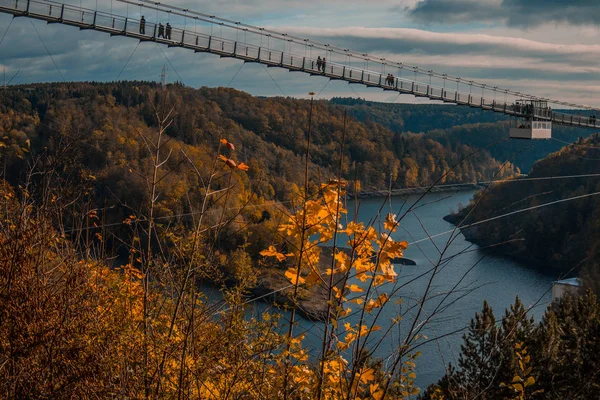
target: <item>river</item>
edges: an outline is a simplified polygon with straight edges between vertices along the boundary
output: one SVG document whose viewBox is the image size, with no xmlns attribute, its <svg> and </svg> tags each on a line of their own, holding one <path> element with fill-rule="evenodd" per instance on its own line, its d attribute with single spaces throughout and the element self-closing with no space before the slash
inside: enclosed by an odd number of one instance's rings
<svg viewBox="0 0 600 400">
<path fill-rule="evenodd" d="M 504 314 L 504 310 L 519 296 L 526 306 L 533 306 L 531 313 L 538 322 L 551 299 L 550 289 L 553 278 L 512 260 L 492 255 L 468 242 L 458 233 L 446 251 L 444 257 L 452 259 L 440 268 L 433 279 L 428 301 L 418 319 L 419 323 L 428 317 L 448 292 L 452 292 L 443 304 L 450 306 L 428 322 L 423 333 L 428 337 L 420 342 L 442 337 L 421 346 L 422 355 L 417 359 L 417 374 L 416 385 L 423 389 L 443 376 L 446 365 L 450 362 L 456 365 L 462 341 L 462 332 L 443 337 L 447 334 L 467 328 L 475 313 L 480 311 L 485 299 L 491 305 L 498 320 Z M 383 329 L 373 335 L 372 346 L 377 342 L 390 323 L 399 313 L 404 314 L 403 320 L 382 342 L 375 352 L 375 356 L 384 359 L 392 354 L 398 343 L 405 336 L 416 316 L 415 300 L 422 298 L 432 274 L 427 273 L 440 258 L 440 252 L 446 244 L 451 235 L 441 235 L 430 241 L 428 237 L 453 229 L 453 225 L 443 220 L 444 216 L 457 209 L 460 204 L 467 204 L 475 191 L 461 191 L 452 193 L 436 193 L 427 195 L 416 209 L 402 220 L 401 227 L 393 236 L 394 240 L 421 241 L 407 249 L 404 256 L 415 261 L 417 266 L 396 266 L 399 277 L 397 285 L 404 285 L 399 293 L 402 303 L 389 302 L 377 322 Z M 296 333 L 306 331 L 305 345 L 314 356 L 319 355 L 322 332 L 322 324 L 300 319 Z M 385 199 L 360 199 L 358 210 L 358 220 L 367 223 L 375 219 Z M 391 210 L 399 216 L 420 197 L 412 195 L 407 197 L 393 197 L 390 204 L 386 203 L 382 210 L 384 216 Z M 351 201 L 348 205 L 349 219 L 353 219 L 354 205 Z M 356 323 L 358 316 L 350 316 L 349 322 Z M 262 304 L 256 306 L 260 310 L 267 306 Z"/>
</svg>

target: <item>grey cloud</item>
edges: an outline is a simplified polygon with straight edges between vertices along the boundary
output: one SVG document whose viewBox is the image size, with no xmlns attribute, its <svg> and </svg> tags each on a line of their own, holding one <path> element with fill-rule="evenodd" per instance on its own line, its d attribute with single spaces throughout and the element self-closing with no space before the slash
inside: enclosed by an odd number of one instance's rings
<svg viewBox="0 0 600 400">
<path fill-rule="evenodd" d="M 360 52 L 368 52 L 375 57 L 384 57 L 388 60 L 402 62 L 407 66 L 416 65 L 425 69 L 432 69 L 438 72 L 486 82 L 499 79 L 519 81 L 553 81 L 564 84 L 564 90 L 553 97 L 560 97 L 569 90 L 569 82 L 594 82 L 600 71 L 596 61 L 600 55 L 600 46 L 587 45 L 559 46 L 552 44 L 507 37 L 500 37 L 455 33 L 436 33 L 413 29 L 387 29 L 343 28 L 345 29 L 295 29 L 296 33 L 303 36 L 314 37 L 325 43 L 334 43 L 338 46 L 347 47 Z M 329 61 L 338 62 L 345 62 L 343 55 L 335 57 Z M 517 85 L 511 83 L 510 88 L 522 91 Z M 354 67 L 360 67 L 362 63 L 354 63 Z M 403 73 L 412 76 L 406 69 Z"/>
<path fill-rule="evenodd" d="M 453 33 L 438 33 L 407 29 L 373 29 L 363 28 L 317 29 L 280 27 L 281 30 L 299 34 L 358 51 L 379 53 L 389 59 L 400 61 L 454 75 L 485 81 L 502 79 L 534 83 L 542 80 L 564 84 L 565 89 L 551 89 L 560 97 L 572 94 L 568 87 L 569 82 L 594 82 L 599 72 L 595 62 L 600 55 L 600 46 L 566 46 L 560 49 L 556 45 L 511 38 Z M 33 21 L 67 80 L 91 80 L 106 81 L 115 80 L 137 44 L 131 38 L 113 37 L 93 31 L 78 31 L 74 28 L 57 25 L 47 25 Z M 10 72 L 22 69 L 19 79 L 25 82 L 56 81 L 60 79 L 53 64 L 27 19 L 17 19 L 13 24 L 0 50 L 0 64 L 7 64 Z M 226 86 L 242 65 L 239 61 L 200 54 L 175 48 L 162 48 L 186 84 L 192 86 Z M 162 66 L 168 63 L 156 44 L 146 42 L 141 44 L 122 74 L 121 79 L 157 80 Z M 280 91 L 261 65 L 246 64 L 230 86 L 258 95 L 281 95 Z M 319 92 L 328 80 L 278 69 L 268 69 L 286 95 L 296 95 L 312 91 Z M 8 19 L 0 19 L 0 32 L 7 25 Z M 177 74 L 170 68 L 170 81 L 178 79 Z M 512 87 L 523 92 L 519 82 Z M 329 61 L 343 62 L 342 58 Z M 340 90 L 346 84 L 340 83 Z"/>
<path fill-rule="evenodd" d="M 422 0 L 407 12 L 415 20 L 422 23 L 475 23 L 493 21 L 501 21 L 510 26 L 518 26 L 522 27 L 535 26 L 547 23 L 566 23 L 574 25 L 597 25 L 600 20 L 600 8 L 597 0 L 572 0 L 568 1 L 562 0 Z"/>
<path fill-rule="evenodd" d="M 160 47 L 152 42 L 141 42 L 136 51 L 137 42 L 128 38 L 120 37 L 113 37 L 93 31 L 79 31 L 75 28 L 61 25 L 48 25 L 35 20 L 34 23 L 66 81 L 115 81 L 122 69 L 121 80 L 158 80 L 161 68 L 166 65 L 168 69 L 169 81 L 181 80 L 187 85 L 195 87 L 206 86 L 227 86 L 243 64 L 239 61 L 200 53 L 196 54 L 184 49 Z M 61 81 L 61 76 L 27 18 L 15 19 L 0 47 L 0 68 L 7 66 L 7 75 L 11 76 L 20 71 L 14 83 L 25 83 Z M 230 86 L 259 95 L 281 95 L 280 91 L 260 65 L 246 64 L 242 68 Z M 316 81 L 305 75 L 291 74 L 283 70 L 269 70 L 285 93 L 290 95 L 307 92 L 306 86 Z M 0 30 L 2 35 L 9 22 L 9 17 L 0 15 Z M 126 64 L 132 54 L 131 60 Z"/>
<path fill-rule="evenodd" d="M 421 0 L 414 8 L 409 10 L 409 14 L 415 19 L 420 22 L 425 23 L 437 22 L 438 23 L 456 23 L 478 21 L 476 22 L 494 20 L 503 15 L 499 2 L 491 0 Z"/>
<path fill-rule="evenodd" d="M 562 22 L 577 25 L 597 25 L 600 20 L 600 6 L 597 0 L 571 0 L 567 1 L 561 0 L 503 0 L 502 8 L 508 11 L 508 24 L 514 26 L 534 26 L 549 22 Z"/>
</svg>

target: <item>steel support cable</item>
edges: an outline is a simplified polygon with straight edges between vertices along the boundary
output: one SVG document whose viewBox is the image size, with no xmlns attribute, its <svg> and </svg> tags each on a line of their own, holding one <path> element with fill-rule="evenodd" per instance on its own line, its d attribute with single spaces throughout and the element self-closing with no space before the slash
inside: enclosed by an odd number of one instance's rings
<svg viewBox="0 0 600 400">
<path fill-rule="evenodd" d="M 123 221 L 114 223 L 99 225 L 87 228 L 78 228 L 64 231 L 64 233 L 71 233 L 76 232 L 87 229 L 98 229 L 119 226 L 125 225 Z M 191 212 L 159 217 L 156 217 L 155 220 L 168 220 L 175 219 L 183 217 L 188 217 L 202 214 L 201 210 L 195 212 Z M 244 207 L 244 209 L 265 207 L 275 205 L 273 204 L 257 204 L 255 205 L 248 205 Z M 225 210 L 235 210 L 239 211 L 241 207 L 230 207 Z M 145 219 L 137 219 L 134 221 L 138 223 L 143 222 L 149 222 Z M 275 204 L 285 204 L 294 203 L 291 201 L 286 201 L 282 202 L 278 202 Z"/>
<path fill-rule="evenodd" d="M 315 99 L 319 98 L 319 97 L 321 94 L 329 84 L 331 81 L 331 79 L 328 79 L 328 80 L 318 93 L 315 98 Z"/>
<path fill-rule="evenodd" d="M 135 47 L 133 51 L 130 55 L 128 59 L 122 68 L 120 72 L 117 77 L 116 81 L 118 81 L 125 69 L 128 65 L 138 48 L 141 43 L 141 41 L 139 41 Z"/>
<path fill-rule="evenodd" d="M 457 228 L 466 228 L 482 224 L 513 215 L 532 210 L 579 199 L 600 195 L 600 192 L 596 192 L 589 194 L 583 195 L 555 201 L 515 211 L 474 223 L 464 226 L 460 226 Z M 439 233 L 420 240 L 413 241 L 408 243 L 410 245 L 414 245 L 422 242 L 429 241 L 435 238 L 455 232 L 456 228 L 445 232 Z M 242 304 L 246 305 L 284 290 L 292 287 L 295 285 L 289 285 L 252 299 Z"/>
<path fill-rule="evenodd" d="M 343 55 L 350 54 L 355 57 L 370 61 L 378 62 L 380 58 L 364 53 L 354 51 L 300 37 L 266 29 L 236 21 L 231 20 L 195 11 L 148 0 L 140 0 L 136 1 L 126 0 L 117 0 L 120 2 L 131 4 L 136 4 L 145 3 L 166 9 L 179 11 L 184 14 L 173 13 L 184 16 L 188 13 L 206 18 L 208 19 L 201 19 L 213 24 L 217 21 L 222 21 L 220 24 L 236 30 L 244 28 L 251 31 L 255 34 L 264 35 L 268 33 L 283 41 L 290 41 L 299 44 L 304 44 L 309 41 L 324 50 Z M 549 99 L 544 99 L 538 96 L 518 92 L 508 89 L 495 87 L 498 90 L 516 96 L 526 97 L 532 100 L 545 100 L 553 104 L 589 109 L 600 111 L 600 109 L 585 105 L 581 105 Z M 426 74 L 431 74 L 436 77 L 445 79 L 456 82 L 460 82 L 463 78 L 453 76 L 424 69 L 413 67 Z M 480 82 L 472 81 L 474 86 L 490 90 L 491 86 Z M 389 61 L 399 67 L 409 67 L 399 62 Z"/>
<path fill-rule="evenodd" d="M 545 100 L 552 104 L 563 105 L 580 109 L 587 109 L 600 111 L 600 109 L 585 105 L 581 105 L 543 98 L 536 96 L 505 89 L 496 88 L 506 93 L 535 100 Z M 240 25 L 246 26 L 253 30 L 253 34 L 265 35 L 265 32 L 271 32 L 267 30 L 240 23 L 234 23 L 234 25 L 225 25 L 235 29 L 240 29 Z M 340 54 L 347 54 L 348 49 L 343 49 L 328 45 L 319 44 L 320 47 L 327 51 L 334 52 Z M 442 74 L 435 72 L 431 72 L 437 77 L 444 77 L 450 81 L 460 82 L 463 78 L 449 76 L 446 74 Z M 295 41 L 293 36 L 276 33 L 282 36 L 279 40 L 293 41 L 301 44 L 305 41 L 310 40 L 298 38 L 301 42 Z M 179 8 L 165 5 L 155 2 L 146 1 L 146 3 L 156 5 L 158 13 L 158 6 L 167 7 L 173 9 L 179 9 Z M 209 16 L 212 20 L 204 20 L 212 25 L 215 24 L 215 20 L 227 20 L 213 16 Z M 206 15 L 204 14 L 190 11 L 186 9 L 181 9 L 185 14 L 173 13 L 175 14 L 185 16 L 189 12 L 198 15 Z M 484 88 L 488 87 L 488 85 L 480 83 L 474 81 L 470 81 L 473 85 Z M 119 0 L 120 2 L 142 6 L 143 4 L 125 0 Z M 351 54 L 354 57 L 361 58 L 359 53 L 355 52 Z M 50 1 L 46 2 L 59 5 L 63 4 Z M 394 63 L 403 68 L 404 63 Z M 222 27 L 226 23 L 218 23 Z M 363 56 L 369 56 L 368 54 L 362 53 Z M 422 70 L 423 73 L 428 72 L 427 70 Z M 168 14 L 173 12 L 169 9 Z M 203 20 L 201 17 L 196 19 Z M 95 12 L 90 9 L 89 12 Z M 420 70 L 419 67 L 413 67 Z M 320 42 L 312 42 L 317 44 Z M 268 34 L 269 37 L 273 35 Z"/>
<path fill-rule="evenodd" d="M 579 199 L 600 195 L 600 191 L 595 193 L 587 194 L 559 200 L 515 211 L 467 225 L 457 227 L 461 229 L 483 224 L 513 215 L 549 206 Z M 264 298 L 295 286 L 291 284 L 255 298 L 248 300 L 241 305 L 246 305 Z M 422 242 L 429 241 L 435 238 L 455 232 L 457 229 L 454 229 L 433 235 L 426 238 L 410 242 L 407 245 L 414 245 Z M 227 311 L 226 309 L 212 315 L 215 315 L 221 312 Z"/>
<path fill-rule="evenodd" d="M 237 71 L 231 79 L 227 85 L 226 88 L 229 88 L 230 86 L 236 78 L 246 63 L 244 61 Z"/>
<path fill-rule="evenodd" d="M 158 47 L 165 58 L 178 77 L 181 83 L 182 82 L 183 84 L 183 80 L 182 78 L 175 67 L 174 66 L 167 55 L 163 50 L 161 46 L 156 42 L 154 42 L 156 45 Z"/>
<path fill-rule="evenodd" d="M 51 59 L 56 69 L 64 82 L 66 82 L 66 80 L 64 76 L 58 66 L 48 48 L 45 43 L 34 24 L 32 19 L 30 17 L 29 20 L 37 35 L 46 50 L 47 53 Z"/>
<path fill-rule="evenodd" d="M 157 10 L 160 5 L 163 9 L 168 8 L 167 12 L 172 14 L 172 10 L 180 10 L 184 14 L 174 13 L 185 17 L 189 13 L 210 18 L 206 20 L 198 18 L 214 25 L 215 20 L 224 21 L 234 25 L 225 25 L 234 29 L 238 29 L 242 26 L 249 28 L 256 34 L 265 35 L 265 32 L 270 32 L 278 36 L 281 36 L 280 40 L 293 41 L 301 44 L 306 41 L 310 41 L 309 39 L 305 39 L 257 27 L 239 22 L 236 22 L 222 18 L 201 13 L 173 6 L 145 0 L 140 0 L 137 2 L 126 0 L 117 0 L 123 3 L 143 6 L 142 2 L 154 5 Z M 506 89 L 497 88 L 503 92 L 531 99 L 545 100 L 553 104 L 563 105 L 578 108 L 582 108 L 600 111 L 600 109 L 584 105 L 580 105 L 543 98 Z M 341 54 L 347 54 L 350 49 L 344 49 L 314 41 L 311 41 L 327 51 L 332 51 Z M 435 77 L 442 77 L 459 83 L 462 78 L 450 76 L 446 74 L 442 74 L 432 71 Z M 364 57 L 372 57 L 365 53 L 352 52 L 352 56 L 359 58 Z M 470 81 L 473 85 L 484 88 L 489 86 L 475 81 Z M 430 71 L 414 67 L 424 73 Z M 403 68 L 404 63 L 394 63 Z M 46 1 L 49 3 L 62 4 L 50 1 Z M 218 25 L 224 26 L 223 21 Z M 371 58 L 365 58 L 365 60 L 371 60 Z M 300 42 L 295 41 L 300 39 Z"/>
<path fill-rule="evenodd" d="M 349 84 L 349 86 L 354 93 L 357 97 L 359 99 L 361 99 L 360 95 L 357 92 L 354 88 L 352 84 Z"/>
<path fill-rule="evenodd" d="M 595 192 L 589 194 L 581 195 L 555 201 L 514 211 L 504 214 L 473 223 L 466 225 L 461 226 L 457 226 L 457 228 L 462 229 L 468 228 L 511 216 L 514 215 L 529 211 L 575 200 L 592 197 L 600 195 L 600 192 Z M 411 242 L 409 245 L 420 243 L 425 241 L 429 241 L 434 238 L 446 235 L 452 233 L 456 231 L 456 229 L 450 230 L 433 235 L 426 238 Z"/>
<path fill-rule="evenodd" d="M 0 45 L 2 44 L 13 22 L 15 18 L 13 17 L 7 27 L 1 39 L 0 40 Z"/>
<path fill-rule="evenodd" d="M 595 174 L 586 174 L 574 175 L 554 176 L 540 177 L 528 178 L 506 179 L 493 181 L 483 182 L 479 182 L 479 184 L 485 184 L 508 183 L 514 183 L 530 181 L 558 180 L 566 179 L 585 178 L 600 177 L 600 173 Z"/>
<path fill-rule="evenodd" d="M 552 139 L 559 142 L 567 144 L 571 146 L 584 148 L 591 149 L 600 149 L 600 148 L 596 147 L 588 146 L 584 145 L 580 145 L 576 143 L 570 143 L 553 138 L 550 139 Z M 571 156 L 582 160 L 593 161 L 600 161 L 600 158 L 583 157 L 576 154 L 570 154 Z"/>
<path fill-rule="evenodd" d="M 263 68 L 272 81 L 273 81 L 285 98 L 287 96 L 283 90 L 278 83 L 269 72 L 267 66 L 263 65 Z"/>
<path fill-rule="evenodd" d="M 565 141 L 552 137 L 551 139 L 564 144 L 571 145 L 578 147 L 593 149 L 600 149 L 600 147 L 591 146 L 579 144 L 577 143 L 573 143 Z"/>
</svg>

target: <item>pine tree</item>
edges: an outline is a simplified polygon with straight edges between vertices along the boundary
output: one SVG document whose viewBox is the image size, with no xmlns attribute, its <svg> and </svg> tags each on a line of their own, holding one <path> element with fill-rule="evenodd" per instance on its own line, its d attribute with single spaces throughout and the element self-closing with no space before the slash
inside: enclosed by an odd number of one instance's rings
<svg viewBox="0 0 600 400">
<path fill-rule="evenodd" d="M 541 372 L 538 381 L 545 392 L 545 398 L 555 399 L 574 398 L 581 399 L 596 398 L 600 390 L 600 327 L 600 305 L 596 296 L 590 291 L 587 295 L 576 298 L 568 296 L 559 303 L 550 307 L 536 333 L 537 352 L 532 358 L 538 363 L 533 367 Z"/>
<path fill-rule="evenodd" d="M 460 385 L 464 393 L 471 397 L 481 394 L 479 398 L 484 399 L 490 398 L 485 394 L 495 385 L 501 353 L 498 346 L 501 339 L 501 335 L 502 331 L 496 326 L 496 320 L 492 309 L 486 301 L 484 301 L 483 308 L 481 313 L 476 313 L 475 319 L 471 321 L 469 332 L 463 337 L 464 343 L 461 347 L 462 352 L 458 363 L 460 370 Z"/>
</svg>

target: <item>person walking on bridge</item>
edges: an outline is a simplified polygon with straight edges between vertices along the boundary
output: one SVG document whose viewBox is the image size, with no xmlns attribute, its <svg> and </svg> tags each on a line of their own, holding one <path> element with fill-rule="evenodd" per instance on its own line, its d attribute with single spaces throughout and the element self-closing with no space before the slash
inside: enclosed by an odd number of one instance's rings
<svg viewBox="0 0 600 400">
<path fill-rule="evenodd" d="M 166 27 L 166 39 L 171 40 L 171 36 L 172 28 L 169 22 L 168 24 L 167 22 Z"/>
<path fill-rule="evenodd" d="M 159 38 L 163 37 L 162 38 L 166 37 L 164 35 L 164 27 L 161 22 L 160 24 L 159 22 L 158 28 L 158 32 L 157 37 Z"/>
<path fill-rule="evenodd" d="M 144 16 L 142 16 L 140 21 L 139 28 L 139 33 L 145 35 L 145 29 L 146 21 Z"/>
<path fill-rule="evenodd" d="M 318 56 L 317 63 L 317 68 L 320 73 L 322 66 L 323 63 L 322 60 L 320 56 Z"/>
<path fill-rule="evenodd" d="M 326 67 L 326 59 L 325 56 L 322 60 L 322 69 L 323 73 L 325 73 Z"/>
<path fill-rule="evenodd" d="M 388 74 L 386 80 L 386 85 L 390 86 L 394 86 L 394 83 L 395 79 L 393 75 L 394 74 Z"/>
</svg>

